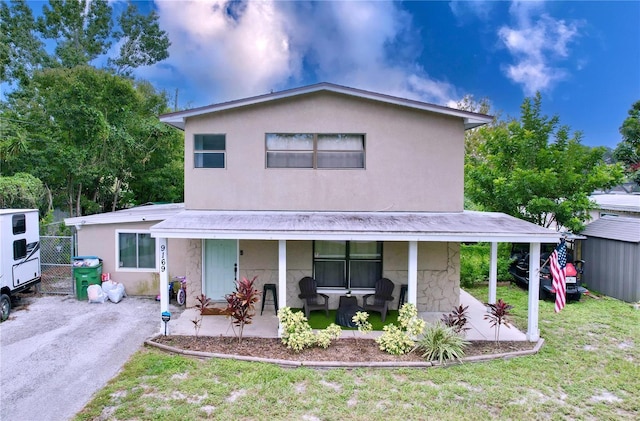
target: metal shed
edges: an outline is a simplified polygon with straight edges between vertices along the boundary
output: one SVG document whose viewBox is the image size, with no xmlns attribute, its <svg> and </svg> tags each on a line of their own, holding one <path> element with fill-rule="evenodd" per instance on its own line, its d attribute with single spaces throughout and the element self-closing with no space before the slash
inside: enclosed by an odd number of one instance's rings
<svg viewBox="0 0 640 421">
<path fill-rule="evenodd" d="M 603 217 L 589 224 L 582 233 L 589 239 L 582 244 L 582 257 L 587 263 L 583 281 L 589 288 L 615 298 L 629 302 L 640 302 L 640 218 L 608 216 Z"/>
</svg>

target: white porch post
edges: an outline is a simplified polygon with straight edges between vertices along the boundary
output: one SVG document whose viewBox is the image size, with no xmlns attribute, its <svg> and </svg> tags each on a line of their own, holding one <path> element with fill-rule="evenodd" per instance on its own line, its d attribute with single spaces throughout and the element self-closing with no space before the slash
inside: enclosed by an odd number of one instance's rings
<svg viewBox="0 0 640 421">
<path fill-rule="evenodd" d="M 278 285 L 278 296 L 279 308 L 283 308 L 287 306 L 286 299 L 287 294 L 286 293 L 287 267 L 286 244 L 286 240 L 279 240 L 278 244 L 279 248 L 279 261 L 278 272 L 279 276 Z M 282 327 L 279 323 L 278 328 L 278 336 L 281 337 L 282 335 Z"/>
<path fill-rule="evenodd" d="M 417 241 L 409 241 L 408 266 L 408 297 L 407 302 L 411 303 L 417 306 L 417 269 L 418 249 L 418 245 Z"/>
<path fill-rule="evenodd" d="M 161 314 L 169 311 L 168 280 L 168 259 L 167 238 L 158 238 L 160 254 L 160 308 Z M 160 322 L 161 332 L 164 332 L 165 324 L 162 320 Z M 169 328 L 167 322 L 167 334 L 169 334 Z"/>
<path fill-rule="evenodd" d="M 529 266 L 529 277 L 528 300 L 528 327 L 526 336 L 529 341 L 534 342 L 538 341 L 539 337 L 538 317 L 539 315 L 539 292 L 540 284 L 539 280 L 540 264 L 540 243 L 530 243 Z"/>
<path fill-rule="evenodd" d="M 496 304 L 497 276 L 497 242 L 491 242 L 490 253 L 490 266 L 489 281 L 488 304 Z"/>
</svg>

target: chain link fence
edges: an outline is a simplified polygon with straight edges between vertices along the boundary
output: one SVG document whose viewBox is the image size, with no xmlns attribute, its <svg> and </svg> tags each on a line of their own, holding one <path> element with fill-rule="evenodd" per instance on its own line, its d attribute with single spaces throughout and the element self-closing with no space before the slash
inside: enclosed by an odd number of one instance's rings
<svg viewBox="0 0 640 421">
<path fill-rule="evenodd" d="M 61 294 L 70 295 L 74 293 L 71 258 L 74 254 L 74 242 L 72 236 L 40 236 L 41 275 L 40 292 L 51 294 Z"/>
</svg>

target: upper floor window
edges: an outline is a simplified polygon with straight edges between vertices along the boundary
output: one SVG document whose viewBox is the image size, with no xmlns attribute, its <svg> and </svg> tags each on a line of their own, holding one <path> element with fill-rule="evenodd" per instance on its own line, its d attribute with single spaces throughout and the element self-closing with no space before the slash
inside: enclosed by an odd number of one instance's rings
<svg viewBox="0 0 640 421">
<path fill-rule="evenodd" d="M 156 269 L 156 247 L 155 240 L 149 233 L 137 232 L 118 232 L 117 250 L 118 256 L 118 267 L 130 269 Z"/>
<path fill-rule="evenodd" d="M 266 168 L 306 168 L 329 169 L 342 169 L 365 168 L 365 143 L 363 134 L 322 134 L 300 133 L 296 134 L 274 133 L 266 133 Z"/>
<path fill-rule="evenodd" d="M 195 168 L 225 168 L 226 160 L 226 136 L 223 134 L 196 134 L 194 137 L 194 164 Z"/>
</svg>

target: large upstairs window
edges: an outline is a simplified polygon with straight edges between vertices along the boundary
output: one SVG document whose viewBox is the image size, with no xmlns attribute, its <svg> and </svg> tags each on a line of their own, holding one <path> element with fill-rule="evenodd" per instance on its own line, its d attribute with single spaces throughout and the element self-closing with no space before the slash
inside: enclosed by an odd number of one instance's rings
<svg viewBox="0 0 640 421">
<path fill-rule="evenodd" d="M 266 168 L 305 168 L 328 169 L 361 169 L 365 167 L 365 136 L 361 134 L 323 134 L 301 133 L 266 133 Z"/>
</svg>

